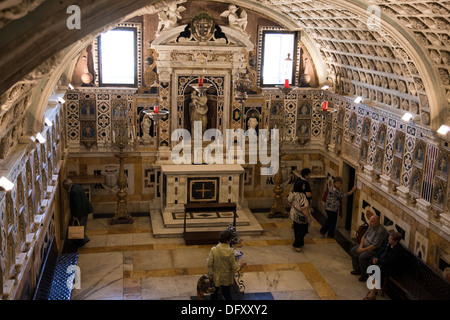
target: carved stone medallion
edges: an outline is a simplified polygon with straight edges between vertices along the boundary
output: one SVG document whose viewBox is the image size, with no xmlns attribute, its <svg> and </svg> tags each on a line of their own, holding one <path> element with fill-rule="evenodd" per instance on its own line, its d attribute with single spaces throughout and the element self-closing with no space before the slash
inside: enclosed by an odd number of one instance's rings
<svg viewBox="0 0 450 320">
<path fill-rule="evenodd" d="M 198 41 L 205 42 L 209 40 L 213 36 L 214 32 L 215 25 L 212 17 L 206 12 L 201 11 L 197 13 L 193 18 L 191 24 L 191 29 L 193 37 Z"/>
</svg>

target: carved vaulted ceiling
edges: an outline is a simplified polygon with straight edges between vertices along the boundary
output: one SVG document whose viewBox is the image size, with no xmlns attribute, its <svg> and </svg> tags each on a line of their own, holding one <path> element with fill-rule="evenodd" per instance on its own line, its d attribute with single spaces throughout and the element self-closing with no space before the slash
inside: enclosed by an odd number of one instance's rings
<svg viewBox="0 0 450 320">
<path fill-rule="evenodd" d="M 372 100 L 377 105 L 400 110 L 407 110 L 422 116 L 422 123 L 435 129 L 446 120 L 450 97 L 450 1 L 393 1 L 381 0 L 377 1 L 341 0 L 251 0 L 217 1 L 208 2 L 234 3 L 240 7 L 251 10 L 281 24 L 284 28 L 302 30 L 303 35 L 302 39 L 313 57 L 314 63 L 322 81 L 327 77 L 333 80 L 339 93 L 360 96 L 367 100 Z M 39 6 L 48 5 L 51 0 L 39 0 L 29 1 L 11 0 L 0 5 L 0 34 L 16 19 L 26 21 L 28 15 Z M 109 23 L 116 22 L 119 16 L 125 17 L 137 9 L 125 6 L 123 1 L 113 0 L 107 10 L 116 10 Z M 96 33 L 102 27 L 91 23 L 77 38 L 72 33 L 73 43 L 87 36 L 87 32 Z M 41 54 L 32 62 L 36 68 L 45 61 L 45 55 Z M 0 104 L 11 98 L 2 90 L 0 94 Z M 149 1 L 148 4 L 165 5 L 168 1 Z M 43 72 L 51 72 L 54 68 L 53 62 L 49 68 L 43 68 Z M 11 88 L 14 83 L 8 83 L 1 87 Z M 94 4 L 99 6 L 104 1 L 100 0 Z M 22 68 L 30 68 L 29 61 Z M 68 47 L 61 44 L 60 50 Z M 181 0 L 177 3 L 190 3 Z M 40 43 L 40 47 L 44 47 L 45 43 Z M 46 53 L 48 59 L 52 56 Z"/>
<path fill-rule="evenodd" d="M 431 125 L 432 118 L 445 117 L 443 111 L 447 108 L 450 97 L 450 1 L 381 1 L 361 2 L 357 1 L 277 0 L 260 0 L 266 5 L 276 7 L 295 21 L 315 44 L 324 63 L 327 73 L 335 82 L 340 93 L 361 96 L 365 99 L 374 101 L 378 105 L 410 111 L 421 116 L 422 124 Z M 431 110 L 432 104 L 437 105 L 443 110 Z"/>
</svg>

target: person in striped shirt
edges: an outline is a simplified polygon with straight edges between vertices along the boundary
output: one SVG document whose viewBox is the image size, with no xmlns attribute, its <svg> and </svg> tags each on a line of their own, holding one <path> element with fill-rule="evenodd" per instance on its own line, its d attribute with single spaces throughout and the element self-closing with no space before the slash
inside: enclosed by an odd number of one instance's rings
<svg viewBox="0 0 450 320">
<path fill-rule="evenodd" d="M 295 239 L 293 245 L 293 249 L 298 252 L 302 252 L 302 249 L 304 245 L 304 238 L 308 230 L 308 226 L 312 219 L 311 214 L 309 208 L 309 203 L 306 196 L 303 192 L 298 192 L 292 191 L 288 196 L 288 201 L 291 205 L 290 214 L 290 218 L 293 222 L 294 235 Z"/>
<path fill-rule="evenodd" d="M 342 177 L 335 177 L 333 186 L 329 189 L 325 205 L 325 210 L 327 215 L 327 219 L 320 230 L 320 234 L 325 237 L 328 232 L 328 237 L 334 238 L 334 235 L 337 222 L 338 213 L 340 209 L 342 199 L 347 197 L 353 194 L 356 189 L 356 184 L 349 192 L 345 193 L 341 192 L 340 190 L 342 183 Z"/>
</svg>

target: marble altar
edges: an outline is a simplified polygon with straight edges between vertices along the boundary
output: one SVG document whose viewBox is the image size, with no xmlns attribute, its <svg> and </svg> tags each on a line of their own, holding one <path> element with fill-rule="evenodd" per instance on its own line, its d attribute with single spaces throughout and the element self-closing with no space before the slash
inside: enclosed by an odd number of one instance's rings
<svg viewBox="0 0 450 320">
<path fill-rule="evenodd" d="M 184 205 L 190 203 L 235 203 L 237 207 L 237 211 L 236 226 L 249 226 L 255 220 L 251 212 L 243 195 L 244 187 L 244 169 L 240 164 L 187 165 L 162 165 L 161 168 L 163 188 L 161 203 L 161 215 L 164 228 L 177 228 L 182 229 L 184 222 Z M 194 212 L 187 217 L 187 226 L 197 228 L 223 228 L 233 222 L 233 214 L 230 212 L 214 212 L 206 213 L 202 212 L 197 214 Z M 261 228 L 258 224 L 257 228 Z"/>
</svg>

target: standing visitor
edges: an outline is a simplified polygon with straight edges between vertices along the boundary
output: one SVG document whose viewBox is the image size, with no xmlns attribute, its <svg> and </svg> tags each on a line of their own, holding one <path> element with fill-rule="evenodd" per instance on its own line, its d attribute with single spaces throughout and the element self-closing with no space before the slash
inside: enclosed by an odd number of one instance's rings
<svg viewBox="0 0 450 320">
<path fill-rule="evenodd" d="M 77 218 L 81 226 L 87 227 L 88 214 L 93 212 L 93 208 L 86 194 L 84 189 L 80 185 L 73 183 L 73 181 L 69 179 L 65 179 L 63 182 L 63 188 L 69 192 L 69 197 L 71 216 L 71 224 L 73 225 Z M 77 243 L 80 247 L 84 245 L 90 241 L 90 240 L 85 233 L 84 239 L 80 239 Z"/>
<path fill-rule="evenodd" d="M 312 193 L 311 186 L 309 180 L 311 174 L 311 170 L 308 168 L 303 168 L 300 173 L 300 176 L 296 181 L 293 188 L 293 191 L 298 192 L 303 192 L 305 195 L 310 205 L 311 203 L 312 197 Z"/>
<path fill-rule="evenodd" d="M 333 186 L 329 189 L 325 205 L 325 210 L 327 215 L 327 219 L 320 230 L 320 234 L 325 237 L 328 232 L 328 237 L 334 238 L 335 234 L 335 230 L 337 222 L 338 214 L 341 208 L 341 203 L 342 199 L 348 197 L 354 193 L 356 189 L 356 185 L 348 192 L 344 194 L 340 190 L 342 183 L 342 177 L 335 177 Z"/>
<path fill-rule="evenodd" d="M 234 280 L 234 274 L 247 264 L 244 263 L 238 264 L 235 257 L 235 250 L 230 246 L 233 236 L 230 230 L 223 230 L 220 234 L 219 244 L 211 248 L 210 253 L 207 259 L 207 266 L 209 270 L 209 275 L 212 280 L 215 287 L 215 292 L 211 296 L 211 300 L 217 300 L 219 291 L 220 289 L 225 300 L 232 300 L 231 287 Z"/>
<path fill-rule="evenodd" d="M 288 197 L 288 201 L 291 205 L 290 214 L 290 218 L 293 222 L 294 235 L 295 239 L 293 245 L 294 251 L 301 252 L 304 245 L 304 238 L 308 230 L 308 226 L 312 219 L 309 208 L 309 204 L 305 194 L 303 192 L 299 192 L 291 191 Z"/>
</svg>

